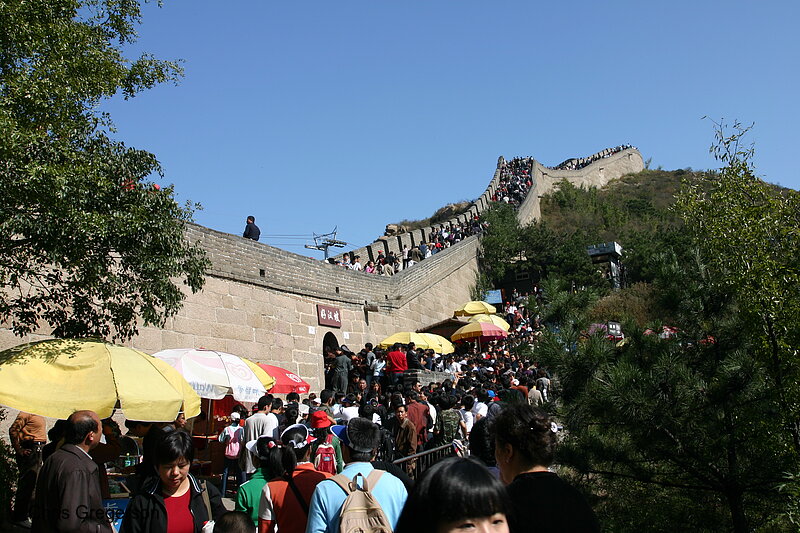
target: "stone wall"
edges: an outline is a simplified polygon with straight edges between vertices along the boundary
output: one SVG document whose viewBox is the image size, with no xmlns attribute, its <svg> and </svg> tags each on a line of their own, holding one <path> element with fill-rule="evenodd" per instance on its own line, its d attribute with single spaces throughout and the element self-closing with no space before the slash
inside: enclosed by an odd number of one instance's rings
<svg viewBox="0 0 800 533">
<path fill-rule="evenodd" d="M 319 390 L 323 382 L 322 351 L 326 334 L 357 352 L 365 342 L 377 343 L 390 334 L 400 331 L 414 331 L 452 316 L 453 310 L 470 300 L 477 271 L 478 236 L 472 236 L 391 277 L 353 271 L 236 236 L 191 224 L 187 229 L 187 238 L 201 243 L 212 263 L 203 292 L 188 295 L 182 310 L 161 328 L 145 327 L 128 344 L 149 353 L 171 348 L 200 347 L 225 351 L 287 368 L 309 381 L 313 390 Z M 601 186 L 611 179 L 643 169 L 642 158 L 635 149 L 629 149 L 575 171 L 555 171 L 534 162 L 534 186 L 519 211 L 520 220 L 526 222 L 540 216 L 539 197 L 549 191 L 563 177 L 580 186 Z M 376 257 L 378 249 L 399 251 L 404 243 L 417 244 L 428 235 L 432 228 L 425 228 L 373 243 L 357 251 L 363 257 Z M 499 171 L 495 171 L 492 180 L 468 213 L 454 218 L 460 222 L 488 208 L 499 179 Z M 319 326 L 316 305 L 336 307 L 340 310 L 341 328 Z M 0 325 L 0 349 L 47 337 L 47 330 L 21 339 Z"/>
<path fill-rule="evenodd" d="M 597 161 L 579 170 L 557 170 L 548 168 L 538 162 L 534 162 L 532 175 L 534 186 L 521 206 L 518 211 L 518 218 L 522 224 L 526 224 L 541 217 L 540 197 L 552 191 L 555 185 L 564 178 L 577 187 L 588 188 L 595 187 L 599 188 L 604 186 L 610 181 L 621 177 L 626 174 L 639 172 L 644 169 L 644 163 L 641 155 L 636 148 L 628 148 Z"/>
<path fill-rule="evenodd" d="M 225 351 L 290 369 L 308 381 L 317 392 L 323 383 L 322 366 L 322 346 L 327 333 L 334 335 L 337 342 L 357 351 L 367 342 L 375 344 L 396 331 L 412 331 L 452 315 L 453 310 L 469 300 L 477 269 L 477 237 L 472 237 L 426 260 L 424 265 L 403 271 L 390 278 L 353 271 L 285 251 L 260 243 L 192 224 L 187 231 L 188 239 L 200 241 L 213 263 L 204 288 L 199 294 L 188 293 L 185 304 L 176 316 L 168 319 L 163 328 L 145 327 L 127 344 L 148 353 L 170 348 L 201 347 Z M 340 311 L 342 326 L 338 328 L 318 325 L 316 304 L 337 307 Z M 20 339 L 5 328 L 0 328 L 0 349 L 47 337 L 46 332 Z"/>
</svg>

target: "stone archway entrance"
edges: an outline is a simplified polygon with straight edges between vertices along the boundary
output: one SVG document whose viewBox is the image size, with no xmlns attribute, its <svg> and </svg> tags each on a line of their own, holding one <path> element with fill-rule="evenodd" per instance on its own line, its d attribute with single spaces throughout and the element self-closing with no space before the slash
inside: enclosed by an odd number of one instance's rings
<svg viewBox="0 0 800 533">
<path fill-rule="evenodd" d="M 331 332 L 327 332 L 324 336 L 323 340 L 322 351 L 324 370 L 324 387 L 328 389 L 332 388 L 333 363 L 335 358 L 335 351 L 340 346 L 337 337 Z"/>
</svg>

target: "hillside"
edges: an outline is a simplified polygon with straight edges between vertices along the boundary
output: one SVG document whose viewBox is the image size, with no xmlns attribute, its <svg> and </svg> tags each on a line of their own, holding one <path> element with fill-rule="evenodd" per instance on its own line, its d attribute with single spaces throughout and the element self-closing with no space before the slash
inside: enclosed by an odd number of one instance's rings
<svg viewBox="0 0 800 533">
<path fill-rule="evenodd" d="M 629 174 L 611 182 L 603 188 L 586 190 L 578 189 L 563 181 L 558 190 L 542 198 L 542 221 L 560 234 L 584 233 L 602 241 L 619 240 L 634 233 L 663 230 L 678 226 L 679 220 L 669 210 L 684 180 L 693 181 L 699 178 L 701 174 L 681 169 L 672 171 L 656 170 L 647 170 L 634 174 Z"/>
</svg>

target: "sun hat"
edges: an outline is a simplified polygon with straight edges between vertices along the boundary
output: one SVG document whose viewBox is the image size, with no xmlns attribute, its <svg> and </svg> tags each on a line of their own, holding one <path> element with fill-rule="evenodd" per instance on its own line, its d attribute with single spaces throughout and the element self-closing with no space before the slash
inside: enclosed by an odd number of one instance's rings
<svg viewBox="0 0 800 533">
<path fill-rule="evenodd" d="M 295 424 L 288 427 L 282 432 L 280 437 L 281 441 L 285 446 L 289 446 L 293 448 L 303 448 L 309 444 L 317 440 L 315 437 L 313 437 L 306 426 L 301 424 Z M 289 432 L 296 430 L 301 430 L 299 439 L 297 438 L 289 440 L 287 435 Z"/>
</svg>

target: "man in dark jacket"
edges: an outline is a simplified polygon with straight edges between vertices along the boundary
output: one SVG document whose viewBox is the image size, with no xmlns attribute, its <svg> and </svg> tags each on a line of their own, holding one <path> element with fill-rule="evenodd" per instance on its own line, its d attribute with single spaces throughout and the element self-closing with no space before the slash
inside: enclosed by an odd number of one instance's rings
<svg viewBox="0 0 800 533">
<path fill-rule="evenodd" d="M 417 352 L 415 343 L 409 342 L 406 354 L 407 366 L 408 369 L 424 369 L 420 361 L 419 356 Z"/>
<path fill-rule="evenodd" d="M 45 461 L 38 479 L 33 513 L 32 528 L 33 532 L 93 532 L 110 533 L 112 530 L 103 507 L 97 466 L 88 453 L 100 443 L 102 428 L 98 415 L 92 411 L 77 411 L 68 418 L 65 437 L 65 444 Z"/>
<path fill-rule="evenodd" d="M 242 237 L 258 241 L 260 236 L 260 231 L 259 227 L 255 224 L 255 220 L 254 216 L 248 216 L 246 220 L 246 227 Z"/>
</svg>

